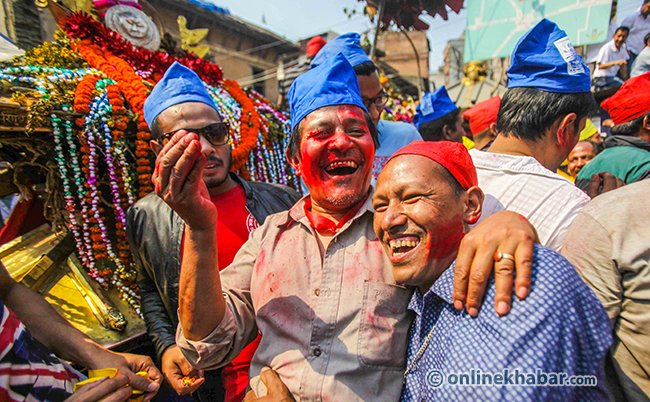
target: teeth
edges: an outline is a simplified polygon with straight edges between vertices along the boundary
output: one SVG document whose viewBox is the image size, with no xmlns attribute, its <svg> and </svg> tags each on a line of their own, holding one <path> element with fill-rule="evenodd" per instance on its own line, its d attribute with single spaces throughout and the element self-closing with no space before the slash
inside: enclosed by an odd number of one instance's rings
<svg viewBox="0 0 650 402">
<path fill-rule="evenodd" d="M 394 250 L 398 248 L 404 247 L 408 247 L 412 248 L 418 245 L 420 241 L 406 240 L 390 240 L 389 242 L 389 246 Z"/>
<path fill-rule="evenodd" d="M 328 167 L 329 169 L 333 169 L 341 167 L 347 167 L 356 168 L 357 166 L 356 162 L 352 161 L 335 161 L 337 162 L 332 162 Z"/>
</svg>

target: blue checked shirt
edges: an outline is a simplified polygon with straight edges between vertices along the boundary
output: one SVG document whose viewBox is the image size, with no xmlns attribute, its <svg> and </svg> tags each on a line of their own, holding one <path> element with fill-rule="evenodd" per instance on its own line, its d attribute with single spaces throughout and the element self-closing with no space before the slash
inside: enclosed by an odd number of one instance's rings
<svg viewBox="0 0 650 402">
<path fill-rule="evenodd" d="M 423 298 L 419 291 L 415 291 L 408 308 L 415 312 L 416 317 L 410 329 L 407 367 L 411 367 L 415 356 L 432 330 L 432 336 L 421 358 L 415 362 L 406 377 L 401 397 L 401 401 L 531 401 L 608 400 L 602 374 L 604 358 L 612 341 L 611 330 L 607 316 L 597 298 L 581 279 L 571 264 L 555 252 L 536 245 L 534 256 L 531 294 L 523 301 L 513 300 L 512 310 L 506 317 L 498 317 L 491 305 L 486 305 L 475 320 L 464 312 L 457 312 L 453 306 L 452 295 L 455 263 L 443 273 Z M 530 386 L 534 383 L 558 384 L 575 375 L 596 375 L 597 385 L 588 387 L 564 386 Z M 488 304 L 496 297 L 493 279 L 489 284 L 485 299 Z M 489 384 L 491 379 L 493 385 L 457 385 L 461 383 Z M 548 373 L 567 373 L 554 375 Z"/>
</svg>

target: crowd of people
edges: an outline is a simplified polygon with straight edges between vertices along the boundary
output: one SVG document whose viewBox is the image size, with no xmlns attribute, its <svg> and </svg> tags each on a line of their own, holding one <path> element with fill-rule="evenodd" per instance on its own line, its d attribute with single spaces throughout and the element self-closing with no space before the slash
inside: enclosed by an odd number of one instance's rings
<svg viewBox="0 0 650 402">
<path fill-rule="evenodd" d="M 647 62 L 650 0 L 644 0 L 638 15 L 626 19 L 600 53 L 594 76 L 561 27 L 544 18 L 520 38 L 512 54 L 505 93 L 461 112 L 443 87 L 422 97 L 412 124 L 379 120 L 386 99 L 377 68 L 360 45 L 356 32 L 311 44 L 310 57 L 286 93 L 292 130 L 285 156 L 304 184 L 304 196 L 279 184 L 250 182 L 231 172 L 230 131 L 197 73 L 175 62 L 151 91 L 144 105 L 144 117 L 152 131 L 151 150 L 155 155 L 154 192 L 138 201 L 128 212 L 127 232 L 139 274 L 143 314 L 156 354 L 155 358 L 109 352 L 66 323 L 39 296 L 12 280 L 0 266 L 0 298 L 4 304 L 0 336 L 20 329 L 21 344 L 3 354 L 0 363 L 29 364 L 34 370 L 0 388 L 0 396 L 12 400 L 126 400 L 134 393 L 164 401 L 404 400 L 530 400 L 647 401 L 650 397 L 650 315 L 647 310 L 650 299 L 650 175 L 650 72 L 633 73 Z M 88 368 L 117 367 L 118 375 L 71 390 L 84 376 L 53 355 Z M 615 123 L 604 142 L 594 117 L 604 114 Z M 599 105 L 591 89 L 617 85 L 621 88 Z M 632 65 L 632 78 L 619 82 L 617 75 Z M 474 150 L 462 145 L 462 137 L 473 137 Z M 57 379 L 40 386 L 36 363 L 44 378 Z"/>
</svg>

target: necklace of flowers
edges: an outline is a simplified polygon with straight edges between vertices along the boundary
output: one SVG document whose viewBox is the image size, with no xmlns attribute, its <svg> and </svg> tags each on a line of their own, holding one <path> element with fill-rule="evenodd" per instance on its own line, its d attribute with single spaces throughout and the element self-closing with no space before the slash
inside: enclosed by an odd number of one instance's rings
<svg viewBox="0 0 650 402">
<path fill-rule="evenodd" d="M 245 165 L 252 150 L 257 146 L 258 136 L 262 123 L 261 118 L 252 101 L 241 88 L 236 81 L 228 80 L 223 81 L 223 87 L 240 106 L 241 112 L 239 122 L 239 137 L 232 152 L 232 160 L 231 171 L 240 171 Z"/>
<path fill-rule="evenodd" d="M 99 80 L 96 87 L 101 93 L 91 102 L 90 111 L 84 123 L 84 131 L 89 149 L 88 175 L 87 180 L 90 190 L 91 212 L 99 230 L 99 234 L 108 256 L 116 268 L 114 272 L 109 269 L 100 271 L 100 275 L 96 278 L 98 282 L 103 284 L 107 278 L 122 294 L 122 298 L 131 304 L 138 314 L 140 314 L 139 296 L 133 286 L 128 286 L 128 282 L 132 282 L 133 276 L 115 252 L 102 215 L 100 205 L 101 199 L 99 187 L 97 181 L 97 141 L 103 138 L 106 164 L 109 172 L 109 184 L 113 198 L 113 205 L 115 209 L 118 221 L 125 222 L 125 214 L 121 207 L 121 202 L 119 192 L 119 187 L 116 182 L 116 175 L 111 150 L 111 142 L 112 136 L 108 122 L 111 111 L 105 89 L 107 84 L 113 83 L 113 81 L 105 80 Z"/>
<path fill-rule="evenodd" d="M 133 110 L 138 116 L 138 131 L 136 136 L 137 168 L 139 187 L 139 196 L 142 197 L 152 191 L 151 174 L 151 163 L 148 152 L 145 157 L 143 152 L 138 152 L 148 148 L 148 144 L 150 137 L 149 129 L 144 119 L 143 106 L 149 91 L 141 79 L 127 62 L 93 44 L 88 39 L 72 44 L 74 50 L 78 52 L 91 66 L 98 69 L 115 82 Z"/>
<path fill-rule="evenodd" d="M 256 91 L 251 89 L 247 91 L 249 96 L 253 101 L 256 108 L 264 120 L 264 140 L 260 140 L 261 146 L 254 151 L 256 155 L 255 159 L 250 159 L 248 165 L 252 175 L 257 179 L 255 162 L 263 167 L 268 166 L 266 169 L 270 173 L 270 177 L 261 177 L 260 180 L 266 181 L 270 178 L 271 182 L 278 183 L 294 187 L 299 190 L 300 186 L 299 180 L 292 167 L 287 163 L 284 151 L 288 144 L 288 140 L 290 136 L 290 127 L 289 118 L 287 114 L 273 108 L 269 101 Z"/>
<path fill-rule="evenodd" d="M 63 145 L 64 136 L 60 127 L 62 121 L 60 117 L 53 113 L 50 117 L 54 142 L 55 157 L 60 175 L 64 193 L 64 199 L 66 203 L 66 210 L 68 214 L 68 228 L 72 234 L 80 257 L 84 265 L 90 269 L 90 276 L 97 277 L 94 259 L 92 253 L 87 244 L 88 237 L 78 230 L 80 226 L 76 216 L 77 205 L 71 188 Z M 70 154 L 75 153 L 76 149 L 76 145 L 68 143 Z M 76 178 L 80 172 L 77 165 L 72 167 Z M 72 130 L 71 124 L 66 124 L 66 133 Z M 67 105 L 62 107 L 63 112 L 68 112 Z M 75 160 L 74 155 L 70 160 Z M 86 215 L 82 213 L 82 216 Z"/>
</svg>

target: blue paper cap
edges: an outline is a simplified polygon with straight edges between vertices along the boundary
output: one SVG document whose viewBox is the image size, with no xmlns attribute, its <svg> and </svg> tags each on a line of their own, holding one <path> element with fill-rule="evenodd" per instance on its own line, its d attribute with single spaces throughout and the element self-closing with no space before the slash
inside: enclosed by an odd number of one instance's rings
<svg viewBox="0 0 650 402">
<path fill-rule="evenodd" d="M 328 42 L 317 54 L 311 62 L 311 68 L 317 67 L 325 62 L 339 53 L 343 54 L 350 64 L 354 67 L 365 62 L 372 62 L 364 50 L 360 45 L 360 35 L 357 33 L 351 32 L 339 36 L 336 38 Z"/>
<path fill-rule="evenodd" d="M 357 106 L 368 112 L 362 100 L 356 75 L 352 67 L 343 54 L 339 53 L 317 67 L 306 72 L 296 78 L 290 88 L 288 94 L 291 116 L 291 125 L 293 130 L 310 113 L 322 107 L 347 104 Z"/>
<path fill-rule="evenodd" d="M 197 74 L 192 70 L 175 61 L 167 70 L 161 80 L 156 84 L 144 103 L 144 117 L 148 125 L 151 126 L 156 117 L 162 112 L 170 107 L 181 103 L 192 102 L 200 102 L 206 104 L 218 111 L 203 82 Z"/>
<path fill-rule="evenodd" d="M 416 113 L 413 119 L 414 126 L 419 129 L 420 125 L 435 120 L 448 114 L 458 109 L 447 93 L 445 86 L 442 86 L 433 93 L 428 93 L 424 94 L 416 109 Z"/>
<path fill-rule="evenodd" d="M 508 88 L 525 87 L 533 88 L 549 92 L 564 93 L 590 92 L 590 72 L 588 67 L 577 53 L 571 44 L 567 34 L 554 23 L 546 19 L 542 19 L 519 40 L 511 56 L 511 64 L 507 72 L 508 80 Z"/>
</svg>

